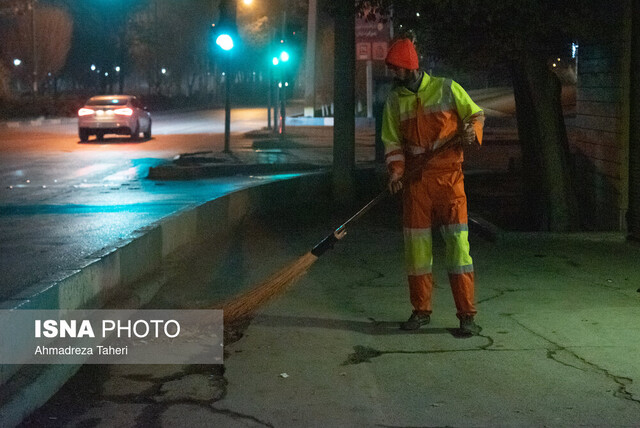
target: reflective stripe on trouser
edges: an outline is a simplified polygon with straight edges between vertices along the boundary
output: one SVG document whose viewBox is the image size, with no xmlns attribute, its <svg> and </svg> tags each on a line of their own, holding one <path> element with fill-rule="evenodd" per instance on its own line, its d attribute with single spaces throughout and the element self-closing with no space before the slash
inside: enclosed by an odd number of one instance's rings
<svg viewBox="0 0 640 428">
<path fill-rule="evenodd" d="M 475 314 L 474 297 L 474 282 L 473 263 L 469 252 L 466 197 L 464 190 L 462 170 L 430 175 L 425 173 L 409 182 L 403 195 L 403 215 L 405 246 L 405 254 L 411 302 L 415 310 L 431 312 L 431 299 L 433 286 L 432 265 L 432 243 L 431 228 L 432 224 L 439 224 L 446 247 L 446 262 L 449 279 L 457 310 L 458 316 Z"/>
</svg>

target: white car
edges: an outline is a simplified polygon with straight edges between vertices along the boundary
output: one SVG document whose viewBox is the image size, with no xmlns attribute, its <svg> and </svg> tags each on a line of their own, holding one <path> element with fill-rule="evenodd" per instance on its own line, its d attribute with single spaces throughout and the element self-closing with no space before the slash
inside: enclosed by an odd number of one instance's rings
<svg viewBox="0 0 640 428">
<path fill-rule="evenodd" d="M 90 135 L 95 135 L 97 140 L 102 140 L 105 134 L 111 134 L 130 135 L 132 140 L 137 140 L 141 131 L 146 139 L 151 139 L 152 122 L 150 113 L 135 96 L 125 95 L 105 95 L 90 98 L 78 112 L 78 127 L 79 137 L 82 142 L 88 141 Z"/>
</svg>

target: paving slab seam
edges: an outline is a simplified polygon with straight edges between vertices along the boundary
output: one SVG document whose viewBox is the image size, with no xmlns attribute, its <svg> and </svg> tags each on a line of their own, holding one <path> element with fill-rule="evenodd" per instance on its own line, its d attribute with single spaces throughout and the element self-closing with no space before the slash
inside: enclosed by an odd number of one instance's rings
<svg viewBox="0 0 640 428">
<path fill-rule="evenodd" d="M 496 295 L 481 299 L 476 302 L 477 306 L 488 301 L 494 300 L 503 297 L 509 293 L 512 293 L 522 291 L 527 291 L 524 289 L 502 289 L 488 288 L 491 290 L 497 293 Z"/>
<path fill-rule="evenodd" d="M 274 428 L 274 425 L 268 422 L 262 420 L 254 416 L 241 413 L 228 409 L 220 409 L 213 406 L 207 406 L 209 410 L 211 410 L 215 413 L 222 414 L 226 416 L 230 416 L 233 420 L 250 420 L 255 422 L 263 426 Z"/>
<path fill-rule="evenodd" d="M 511 315 L 509 316 L 514 322 L 527 331 L 551 344 L 554 348 L 549 350 L 546 357 L 562 365 L 584 371 L 580 368 L 559 360 L 556 355 L 559 350 L 567 353 L 590 368 L 592 372 L 601 374 L 610 379 L 618 385 L 618 389 L 613 393 L 614 397 L 633 402 L 640 405 L 640 399 L 634 398 L 633 394 L 627 391 L 627 386 L 634 381 L 630 378 L 616 375 L 592 362 L 578 355 L 569 349 L 553 341 L 541 334 L 528 327 Z"/>
</svg>

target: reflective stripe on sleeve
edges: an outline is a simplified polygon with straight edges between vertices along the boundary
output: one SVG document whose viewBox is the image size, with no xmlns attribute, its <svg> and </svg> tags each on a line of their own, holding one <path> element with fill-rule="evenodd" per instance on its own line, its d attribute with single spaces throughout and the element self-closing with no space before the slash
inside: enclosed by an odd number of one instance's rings
<svg viewBox="0 0 640 428">
<path fill-rule="evenodd" d="M 405 156 L 402 154 L 397 154 L 395 155 L 387 156 L 385 159 L 385 163 L 388 164 L 395 161 L 400 161 L 404 162 L 405 160 Z"/>
</svg>

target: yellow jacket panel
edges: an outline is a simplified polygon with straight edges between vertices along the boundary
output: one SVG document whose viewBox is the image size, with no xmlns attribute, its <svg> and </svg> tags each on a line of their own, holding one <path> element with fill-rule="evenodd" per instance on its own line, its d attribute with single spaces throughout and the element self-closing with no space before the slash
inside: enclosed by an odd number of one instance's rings
<svg viewBox="0 0 640 428">
<path fill-rule="evenodd" d="M 403 86 L 395 87 L 388 96 L 383 113 L 382 138 L 385 148 L 385 159 L 390 174 L 404 175 L 406 159 L 410 169 L 424 163 L 425 155 L 428 159 L 425 168 L 427 172 L 439 172 L 459 169 L 463 159 L 462 147 L 453 140 L 459 137 L 464 126 L 472 126 L 478 144 L 482 144 L 482 135 L 484 116 L 482 109 L 475 104 L 461 86 L 452 80 L 430 76 L 424 71 L 422 81 L 416 94 Z M 444 149 L 435 156 L 429 157 L 430 153 L 451 142 L 451 147 Z"/>
</svg>

